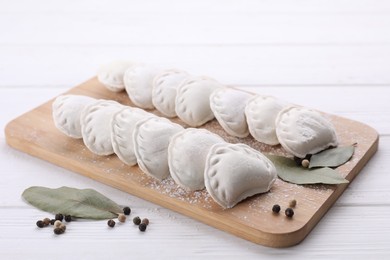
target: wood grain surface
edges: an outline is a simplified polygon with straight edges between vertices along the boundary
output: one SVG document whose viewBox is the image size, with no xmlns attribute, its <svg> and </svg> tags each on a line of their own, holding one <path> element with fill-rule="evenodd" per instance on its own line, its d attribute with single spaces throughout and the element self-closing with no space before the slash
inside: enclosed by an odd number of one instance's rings
<svg viewBox="0 0 390 260">
<path fill-rule="evenodd" d="M 346 184 L 333 186 L 329 185 L 298 185 L 287 183 L 278 179 L 270 192 L 252 197 L 240 203 L 232 209 L 224 210 L 212 200 L 205 190 L 197 192 L 187 192 L 177 186 L 171 178 L 167 179 L 160 183 L 141 172 L 137 166 L 133 167 L 126 166 L 115 156 L 98 156 L 93 154 L 86 148 L 81 140 L 77 140 L 66 137 L 55 128 L 51 116 L 51 109 L 52 99 L 37 108 L 17 118 L 8 124 L 5 131 L 7 143 L 11 146 L 24 152 L 48 161 L 147 200 L 191 217 L 212 226 L 256 243 L 273 247 L 285 247 L 297 244 L 304 239 L 347 187 Z M 342 145 L 357 143 L 357 147 L 353 158 L 346 164 L 338 168 L 341 174 L 351 182 L 376 151 L 378 146 L 378 133 L 370 127 L 359 122 L 336 116 L 328 115 L 335 126 L 337 133 Z M 127 105 L 132 105 L 124 92 L 119 94 L 110 92 L 103 87 L 96 79 L 96 77 L 68 91 L 67 93 L 86 95 L 97 98 L 112 99 Z M 202 127 L 222 136 L 227 141 L 233 143 L 241 142 L 249 145 L 258 150 L 267 153 L 286 154 L 280 146 L 271 147 L 255 141 L 250 137 L 241 139 L 228 136 L 219 125 L 217 121 L 213 120 Z M 286 218 L 283 214 L 275 215 L 271 212 L 272 205 L 278 203 L 285 209 L 291 199 L 296 199 L 298 203 L 294 217 L 290 219 Z M 156 114 L 162 116 L 156 111 L 150 111 Z M 172 121 L 183 124 L 179 120 Z"/>
</svg>

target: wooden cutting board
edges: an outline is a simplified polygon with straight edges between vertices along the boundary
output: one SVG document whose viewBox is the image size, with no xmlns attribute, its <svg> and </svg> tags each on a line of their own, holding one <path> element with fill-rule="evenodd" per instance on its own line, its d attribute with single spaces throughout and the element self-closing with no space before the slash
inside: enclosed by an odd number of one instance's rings
<svg viewBox="0 0 390 260">
<path fill-rule="evenodd" d="M 273 247 L 285 247 L 294 245 L 303 240 L 346 188 L 348 184 L 336 185 L 297 185 L 288 183 L 278 179 L 275 183 L 270 192 L 252 197 L 240 203 L 232 209 L 223 210 L 219 205 L 215 203 L 206 190 L 194 192 L 187 192 L 175 184 L 171 177 L 160 183 L 144 174 L 137 166 L 131 167 L 124 164 L 114 155 L 110 156 L 98 156 L 91 153 L 85 146 L 82 140 L 75 140 L 64 135 L 55 128 L 51 115 L 52 99 L 44 104 L 11 121 L 6 127 L 5 131 L 7 143 L 17 149 L 124 191 L 167 208 L 178 212 L 220 229 L 256 243 Z M 328 115 L 335 127 L 342 146 L 357 143 L 355 154 L 349 162 L 337 169 L 347 180 L 352 181 L 376 151 L 378 146 L 378 133 L 370 127 L 361 123 L 333 115 Z M 114 93 L 107 90 L 98 82 L 95 77 L 86 82 L 71 89 L 66 93 L 85 95 L 97 98 L 115 100 L 123 104 L 133 106 L 125 93 Z M 245 143 L 260 151 L 267 153 L 286 154 L 280 146 L 272 147 L 255 141 L 252 137 L 238 138 L 228 136 L 219 125 L 217 121 L 213 120 L 202 127 L 218 134 L 231 143 Z M 290 220 L 282 212 L 278 215 L 272 214 L 272 206 L 277 203 L 281 205 L 283 212 L 292 198 L 297 200 L 294 217 Z M 180 120 L 174 118 L 174 122 L 184 125 Z M 162 116 L 158 111 L 149 111 L 156 114 Z"/>
</svg>

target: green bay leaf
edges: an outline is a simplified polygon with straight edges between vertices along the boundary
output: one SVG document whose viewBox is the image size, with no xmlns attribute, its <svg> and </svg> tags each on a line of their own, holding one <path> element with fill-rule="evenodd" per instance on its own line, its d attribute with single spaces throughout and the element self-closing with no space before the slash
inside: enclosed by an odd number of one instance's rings
<svg viewBox="0 0 390 260">
<path fill-rule="evenodd" d="M 96 219 L 96 220 L 103 219 L 108 219 L 117 217 L 117 213 L 122 212 L 122 208 L 113 201 L 93 189 L 79 189 L 67 187 L 62 187 L 55 189 L 37 186 L 33 186 L 25 190 L 22 195 L 25 200 L 32 205 L 44 211 L 49 212 L 54 214 L 59 213 L 66 215 L 70 215 L 77 218 Z"/>
<path fill-rule="evenodd" d="M 328 149 L 321 152 L 317 154 L 312 155 L 311 159 L 310 160 L 309 168 L 320 167 L 337 167 L 345 163 L 350 160 L 350 159 L 354 153 L 355 147 L 353 146 L 346 146 L 344 147 L 340 147 Z"/>
<path fill-rule="evenodd" d="M 326 168 L 307 169 L 296 165 L 296 163 L 292 159 L 280 156 L 270 155 L 266 156 L 273 162 L 275 166 L 277 171 L 278 177 L 285 181 L 296 184 L 335 184 L 348 183 L 348 180 L 344 179 L 337 171 L 330 168 L 324 167 Z"/>
</svg>

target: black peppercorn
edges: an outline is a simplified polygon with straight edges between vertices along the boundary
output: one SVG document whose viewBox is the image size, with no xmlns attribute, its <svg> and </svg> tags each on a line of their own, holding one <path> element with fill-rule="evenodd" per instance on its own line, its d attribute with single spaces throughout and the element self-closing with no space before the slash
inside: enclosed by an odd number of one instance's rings
<svg viewBox="0 0 390 260">
<path fill-rule="evenodd" d="M 149 225 L 149 220 L 146 218 L 142 219 L 142 222 L 140 223 L 143 223 L 147 225 Z"/>
<path fill-rule="evenodd" d="M 281 209 L 281 208 L 278 204 L 274 204 L 276 205 L 273 205 L 272 210 L 274 213 L 279 213 Z"/>
<path fill-rule="evenodd" d="M 38 220 L 36 223 L 36 224 L 39 228 L 43 228 L 44 226 L 44 222 L 42 220 Z"/>
<path fill-rule="evenodd" d="M 71 215 L 65 215 L 65 218 L 64 218 L 66 222 L 71 222 L 72 220 L 72 219 Z"/>
<path fill-rule="evenodd" d="M 56 214 L 55 216 L 55 220 L 58 220 L 63 221 L 63 217 L 64 218 L 62 214 Z"/>
<path fill-rule="evenodd" d="M 51 219 L 50 221 L 50 225 L 54 225 L 54 224 L 56 220 L 55 219 Z"/>
<path fill-rule="evenodd" d="M 137 216 L 138 217 L 133 218 L 133 223 L 136 225 L 140 225 L 141 221 L 141 219 Z"/>
<path fill-rule="evenodd" d="M 298 157 L 294 156 L 294 160 L 297 166 L 301 166 L 302 162 L 303 159 Z"/>
<path fill-rule="evenodd" d="M 139 225 L 139 229 L 141 232 L 145 232 L 147 225 L 148 224 L 142 223 L 140 224 Z"/>
<path fill-rule="evenodd" d="M 64 229 L 62 229 L 59 227 L 56 228 L 52 231 L 57 235 L 63 234 L 65 232 Z"/>
<path fill-rule="evenodd" d="M 123 213 L 126 215 L 130 215 L 131 211 L 130 207 L 124 207 L 123 209 Z"/>
<path fill-rule="evenodd" d="M 107 223 L 109 227 L 113 228 L 115 225 L 116 224 L 114 220 L 110 219 L 110 221 L 109 219 Z"/>
<path fill-rule="evenodd" d="M 287 208 L 285 211 L 285 215 L 290 218 L 292 218 L 294 214 L 294 212 L 292 208 Z"/>
</svg>

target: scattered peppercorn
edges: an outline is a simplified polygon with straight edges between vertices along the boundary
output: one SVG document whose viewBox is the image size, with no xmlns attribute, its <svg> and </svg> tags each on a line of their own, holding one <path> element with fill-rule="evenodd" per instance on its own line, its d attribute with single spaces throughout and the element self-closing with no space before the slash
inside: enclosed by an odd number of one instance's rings
<svg viewBox="0 0 390 260">
<path fill-rule="evenodd" d="M 44 226 L 48 226 L 50 223 L 50 219 L 48 218 L 44 218 L 43 221 Z"/>
<path fill-rule="evenodd" d="M 60 225 L 63 223 L 59 220 L 57 220 L 54 222 L 54 226 L 55 228 L 60 227 Z"/>
<path fill-rule="evenodd" d="M 310 161 L 310 160 L 312 156 L 312 154 L 308 154 L 303 158 L 302 158 L 294 156 L 294 158 L 293 158 L 297 166 L 302 166 L 302 161 L 306 159 L 306 160 Z"/>
<path fill-rule="evenodd" d="M 272 210 L 274 213 L 279 213 L 281 209 L 281 208 L 278 204 L 274 204 L 276 205 L 273 205 Z"/>
<path fill-rule="evenodd" d="M 304 161 L 303 159 L 301 163 L 302 167 L 307 168 L 309 167 L 310 163 L 311 162 L 307 159 L 304 159 Z"/>
<path fill-rule="evenodd" d="M 56 220 L 55 219 L 51 219 L 50 222 L 51 225 L 55 225 L 54 224 Z"/>
<path fill-rule="evenodd" d="M 126 216 L 123 214 L 118 214 L 118 221 L 124 223 L 126 220 Z"/>
<path fill-rule="evenodd" d="M 62 224 L 58 227 L 64 231 L 66 230 L 66 225 L 62 223 L 60 223 Z"/>
<path fill-rule="evenodd" d="M 64 218 L 62 214 L 56 214 L 55 217 L 56 221 L 57 220 L 63 221 L 63 217 Z"/>
<path fill-rule="evenodd" d="M 149 225 L 149 220 L 146 218 L 142 219 L 142 222 L 140 223 L 143 223 L 147 225 Z"/>
<path fill-rule="evenodd" d="M 145 232 L 146 228 L 147 228 L 147 224 L 143 223 L 142 223 L 140 224 L 139 225 L 139 229 L 141 232 Z"/>
<path fill-rule="evenodd" d="M 296 156 L 294 156 L 294 160 L 297 166 L 301 166 L 302 165 L 302 161 L 303 159 Z"/>
<path fill-rule="evenodd" d="M 72 219 L 71 215 L 65 215 L 64 219 L 65 219 L 66 222 L 71 222 L 72 220 Z"/>
<path fill-rule="evenodd" d="M 116 224 L 114 220 L 110 219 L 110 221 L 109 219 L 107 223 L 109 227 L 113 228 L 115 225 Z"/>
<path fill-rule="evenodd" d="M 294 198 L 293 200 L 290 201 L 289 204 L 290 207 L 293 208 L 296 206 L 297 202 Z"/>
<path fill-rule="evenodd" d="M 130 215 L 131 211 L 130 207 L 124 207 L 123 209 L 123 213 L 126 215 Z"/>
<path fill-rule="evenodd" d="M 58 227 L 57 227 L 55 228 L 54 228 L 53 232 L 57 235 L 58 235 L 62 234 L 66 231 Z"/>
<path fill-rule="evenodd" d="M 38 220 L 36 223 L 36 224 L 39 228 L 43 228 L 44 226 L 44 224 L 42 220 Z"/>
<path fill-rule="evenodd" d="M 137 216 L 138 217 L 133 218 L 133 223 L 136 225 L 140 225 L 141 221 L 141 219 Z"/>
<path fill-rule="evenodd" d="M 292 208 L 287 208 L 285 211 L 285 215 L 290 218 L 292 218 L 294 214 L 294 212 Z"/>
</svg>

